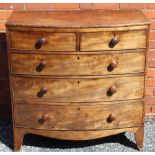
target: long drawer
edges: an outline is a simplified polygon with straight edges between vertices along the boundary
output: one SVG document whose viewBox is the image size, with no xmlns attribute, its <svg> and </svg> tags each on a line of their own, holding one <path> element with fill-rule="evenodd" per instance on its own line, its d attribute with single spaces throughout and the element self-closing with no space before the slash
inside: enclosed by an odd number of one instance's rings
<svg viewBox="0 0 155 155">
<path fill-rule="evenodd" d="M 142 48 L 146 48 L 146 36 L 147 31 L 145 30 L 137 30 L 133 31 L 116 31 L 105 32 L 83 33 L 81 37 L 81 41 L 80 48 L 81 51 L 92 51 L 109 50 L 133 49 Z"/>
<path fill-rule="evenodd" d="M 75 51 L 76 49 L 76 37 L 75 33 L 58 33 L 46 32 L 42 32 L 20 31 L 10 31 L 10 48 L 13 49 L 33 50 L 41 50 L 58 51 Z"/>
<path fill-rule="evenodd" d="M 82 54 L 74 55 L 76 54 L 71 55 L 67 54 L 63 55 L 53 54 L 32 54 L 11 53 L 10 55 L 11 69 L 11 73 L 14 74 L 19 74 L 40 75 L 93 75 L 107 75 L 118 74 L 133 73 L 144 72 L 145 60 L 145 53 L 143 52 L 134 52 L 130 53 L 124 52 L 125 53 L 120 53 L 114 54 L 110 53 L 106 54 Z"/>
<path fill-rule="evenodd" d="M 40 102 L 44 101 L 55 102 L 81 102 L 108 101 L 121 100 L 143 98 L 144 80 L 144 76 L 138 76 L 117 77 L 111 78 L 88 78 L 82 79 L 78 78 L 72 79 L 62 79 L 64 78 L 56 79 L 47 78 L 39 77 L 41 78 L 27 77 L 17 77 L 15 76 L 11 77 L 12 88 L 13 92 L 13 99 L 16 100 L 25 100 Z"/>
<path fill-rule="evenodd" d="M 137 126 L 141 126 L 142 124 L 143 106 L 143 102 L 138 100 L 139 101 L 130 101 L 120 102 L 112 104 L 96 105 L 85 105 L 81 106 L 77 105 L 69 105 L 65 106 L 55 105 L 54 106 L 33 104 L 23 104 L 22 102 L 14 105 L 15 126 L 18 127 L 22 127 L 39 129 L 56 130 L 94 130 L 113 129 L 120 128 Z"/>
</svg>

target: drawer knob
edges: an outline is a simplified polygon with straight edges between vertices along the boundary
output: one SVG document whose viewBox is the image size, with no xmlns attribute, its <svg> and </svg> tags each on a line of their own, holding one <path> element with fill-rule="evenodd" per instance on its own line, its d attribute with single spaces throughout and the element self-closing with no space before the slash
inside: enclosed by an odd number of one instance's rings
<svg viewBox="0 0 155 155">
<path fill-rule="evenodd" d="M 40 62 L 36 68 L 36 71 L 39 72 L 40 72 L 45 68 L 46 64 L 45 60 L 44 62 L 43 60 L 41 63 Z"/>
<path fill-rule="evenodd" d="M 110 65 L 112 69 L 116 68 L 118 64 L 118 62 L 113 60 L 114 61 L 111 61 Z"/>
<path fill-rule="evenodd" d="M 115 120 L 116 120 L 116 115 L 114 114 L 110 114 L 108 118 L 107 117 L 107 122 L 110 123 Z"/>
<path fill-rule="evenodd" d="M 117 92 L 117 90 L 115 86 L 111 86 L 108 91 L 107 94 L 109 96 L 110 96 Z"/>
<path fill-rule="evenodd" d="M 115 37 L 113 37 L 110 42 L 109 45 L 110 48 L 113 48 L 117 43 L 118 45 L 119 40 Z"/>
<path fill-rule="evenodd" d="M 42 124 L 49 119 L 49 118 L 48 114 L 44 114 L 38 121 L 41 125 Z"/>
<path fill-rule="evenodd" d="M 37 49 L 41 49 L 40 48 L 47 43 L 45 38 L 43 37 L 41 37 L 37 42 L 35 45 L 36 50 Z"/>
<path fill-rule="evenodd" d="M 43 122 L 44 121 L 47 121 L 49 117 L 48 114 L 44 114 L 42 117 Z"/>
<path fill-rule="evenodd" d="M 42 88 L 41 88 L 37 95 L 39 97 L 43 97 L 44 95 L 45 94 L 46 94 L 48 89 L 46 88 L 48 87 L 44 87 Z"/>
</svg>

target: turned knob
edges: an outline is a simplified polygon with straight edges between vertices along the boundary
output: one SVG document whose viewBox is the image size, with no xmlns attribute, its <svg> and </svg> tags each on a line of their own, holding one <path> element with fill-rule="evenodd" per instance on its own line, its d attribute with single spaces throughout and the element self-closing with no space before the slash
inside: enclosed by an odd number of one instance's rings
<svg viewBox="0 0 155 155">
<path fill-rule="evenodd" d="M 116 115 L 114 114 L 110 114 L 108 118 L 107 119 L 107 120 L 109 123 L 115 120 L 116 120 Z"/>
<path fill-rule="evenodd" d="M 46 66 L 46 62 L 45 61 L 41 61 L 43 62 L 40 62 L 36 68 L 37 72 L 41 72 L 45 67 Z"/>
<path fill-rule="evenodd" d="M 42 117 L 43 122 L 44 121 L 47 121 L 49 117 L 48 114 L 44 114 Z"/>
<path fill-rule="evenodd" d="M 113 48 L 117 43 L 118 45 L 119 40 L 115 37 L 113 37 L 110 42 L 109 45 L 110 48 Z"/>
<path fill-rule="evenodd" d="M 43 95 L 46 94 L 48 89 L 46 88 L 48 87 L 44 87 L 42 88 L 41 88 L 37 95 L 39 97 L 45 96 Z"/>
<path fill-rule="evenodd" d="M 113 69 L 117 67 L 118 63 L 117 61 L 113 60 L 112 60 L 110 64 L 110 67 Z"/>
<path fill-rule="evenodd" d="M 111 86 L 108 91 L 108 95 L 110 96 L 117 92 L 117 90 L 115 86 Z"/>
<path fill-rule="evenodd" d="M 40 48 L 47 43 L 45 38 L 43 37 L 41 37 L 37 42 L 35 45 L 36 50 L 37 49 L 41 49 Z"/>
<path fill-rule="evenodd" d="M 47 92 L 47 87 L 44 87 L 40 89 L 40 91 L 42 94 L 46 94 Z"/>
<path fill-rule="evenodd" d="M 38 121 L 41 125 L 42 124 L 49 119 L 49 118 L 48 114 L 44 114 Z"/>
</svg>

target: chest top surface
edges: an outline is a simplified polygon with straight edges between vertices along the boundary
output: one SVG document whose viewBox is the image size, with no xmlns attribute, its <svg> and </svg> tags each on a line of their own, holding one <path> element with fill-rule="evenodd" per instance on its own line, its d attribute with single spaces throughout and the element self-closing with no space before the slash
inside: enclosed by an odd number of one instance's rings
<svg viewBox="0 0 155 155">
<path fill-rule="evenodd" d="M 106 27 L 110 27 L 129 26 L 140 25 L 149 24 L 149 22 L 146 18 L 141 11 L 135 10 L 78 10 L 72 11 L 74 10 L 70 11 L 14 11 L 10 16 L 6 24 L 6 26 L 12 26 L 33 27 L 38 27 L 67 28 L 87 28 L 92 27 L 90 28 Z"/>
</svg>

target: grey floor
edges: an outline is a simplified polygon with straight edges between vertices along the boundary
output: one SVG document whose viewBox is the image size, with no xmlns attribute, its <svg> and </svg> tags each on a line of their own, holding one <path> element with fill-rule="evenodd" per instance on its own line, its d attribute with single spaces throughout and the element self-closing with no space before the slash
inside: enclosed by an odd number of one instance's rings
<svg viewBox="0 0 155 155">
<path fill-rule="evenodd" d="M 135 144 L 134 137 L 132 133 L 126 133 L 124 134 L 120 134 L 113 136 L 102 138 L 96 140 L 86 141 L 69 141 L 59 140 L 33 135 L 26 135 L 22 146 L 21 151 L 25 152 L 27 151 L 52 152 L 82 152 L 117 152 L 127 152 L 138 151 L 136 146 Z M 11 151 L 13 151 L 13 146 L 12 127 L 11 120 L 7 118 L 1 118 L 0 125 L 0 151 L 6 152 Z M 144 145 L 144 149 L 140 151 L 155 152 L 155 120 L 151 119 L 147 119 L 146 121 L 145 119 L 145 128 Z"/>
</svg>

